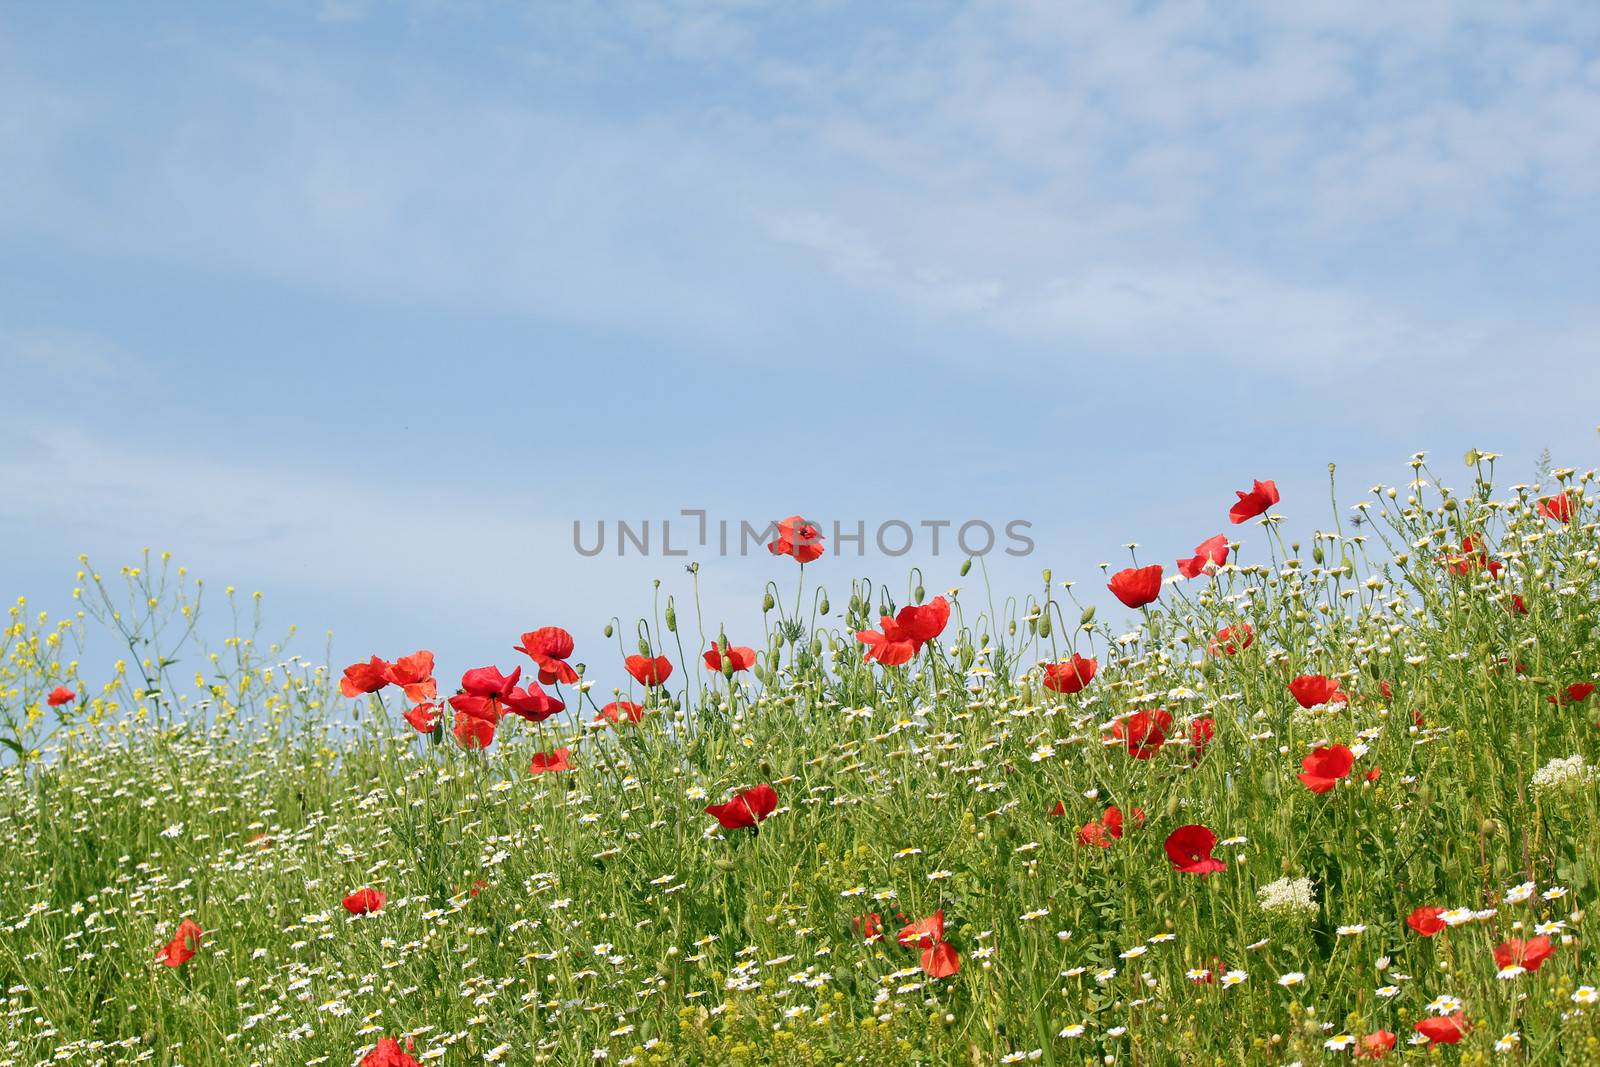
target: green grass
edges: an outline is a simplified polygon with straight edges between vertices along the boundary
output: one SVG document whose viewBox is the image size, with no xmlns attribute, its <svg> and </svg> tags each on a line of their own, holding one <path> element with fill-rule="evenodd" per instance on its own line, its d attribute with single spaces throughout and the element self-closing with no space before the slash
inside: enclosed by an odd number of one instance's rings
<svg viewBox="0 0 1600 1067">
<path fill-rule="evenodd" d="M 1600 983 L 1584 934 L 1600 857 L 1600 805 L 1592 780 L 1534 788 L 1535 773 L 1557 758 L 1596 759 L 1598 698 L 1550 702 L 1596 674 L 1600 549 L 1586 474 L 1557 471 L 1539 488 L 1491 489 L 1492 456 L 1470 455 L 1467 489 L 1445 492 L 1419 460 L 1406 487 L 1374 490 L 1357 509 L 1293 500 L 1229 534 L 1243 544 L 1219 575 L 1166 584 L 1158 603 L 1109 628 L 1056 581 L 993 607 L 979 569 L 940 577 L 959 590 L 833 586 L 831 555 L 805 567 L 776 556 L 766 635 L 729 634 L 761 652 L 756 670 L 727 679 L 699 662 L 721 627 L 698 616 L 690 588 L 638 634 L 676 667 L 637 725 L 589 726 L 624 674 L 635 636 L 577 634 L 587 692 L 560 691 L 572 711 L 537 725 L 507 716 L 486 753 L 419 736 L 393 688 L 355 701 L 337 694 L 338 674 L 257 637 L 252 601 L 227 594 L 239 636 L 208 656 L 197 650 L 200 587 L 163 557 L 104 581 L 85 564 L 78 617 L 57 624 L 18 605 L 0 659 L 0 715 L 13 756 L 0 774 L 0 976 L 5 988 L 0 1063 L 354 1064 L 381 1036 L 412 1037 L 421 1063 L 798 1064 L 1078 1064 L 1311 1064 L 1351 1057 L 1324 1042 L 1386 1030 L 1399 1037 L 1390 1059 L 1600 1063 L 1600 1013 L 1578 989 Z M 853 630 L 877 626 L 878 609 L 939 595 L 955 606 L 946 631 L 904 668 L 864 663 Z M 960 973 L 932 979 L 894 932 L 942 907 Z M 1214 828 L 1228 869 L 1205 877 L 1174 871 L 1162 843 L 1179 824 Z M 1173 738 L 1147 761 L 1102 738 L 1116 717 L 1159 706 L 1174 716 Z M 702 809 L 758 782 L 775 786 L 781 807 L 759 830 L 721 831 Z M 1322 795 L 1299 782 L 1300 759 L 1319 743 L 1365 746 L 1349 779 Z M 1537 972 L 1498 978 L 1493 946 L 1551 922 L 1556 952 Z M 1459 998 L 1470 1031 L 1455 1047 L 1407 1044 L 1437 996 Z M 1046 692 L 1038 665 L 1073 651 L 1098 658 L 1099 673 L 1080 694 Z M 1147 813 L 1105 849 L 1077 843 L 1078 830 L 1113 804 Z M 1349 705 L 1302 710 L 1286 684 L 1302 673 L 1336 677 Z M 99 628 L 127 646 L 124 663 L 97 677 L 72 656 Z M 1481 916 L 1425 939 L 1403 922 L 1420 905 L 1479 910 Z M 1312 910 L 1266 910 L 1257 891 L 1284 877 L 1312 880 Z M 184 917 L 206 931 L 198 955 L 173 969 L 154 959 Z M 1206 652 L 1216 630 L 1249 622 L 1256 640 L 1233 657 Z M 353 919 L 340 900 L 364 885 L 388 894 L 381 912 Z M 575 770 L 533 777 L 531 754 L 569 745 Z M 1536 499 L 1567 491 L 1576 511 L 1566 525 L 1536 514 Z M 879 912 L 889 937 L 865 943 L 851 924 L 863 912 Z M 484 634 L 486 657 L 509 669 L 508 634 Z M 1189 722 L 1215 720 L 1203 754 L 1187 744 Z M 1496 577 L 1459 546 L 1469 536 L 1501 567 Z M 61 683 L 85 698 L 51 710 L 44 694 Z M 1197 970 L 1247 972 L 1244 982 L 1193 981 Z M 1194 520 L 1196 541 L 1226 524 L 1220 511 Z M 1506 890 L 1531 880 L 1531 900 L 1507 901 Z"/>
</svg>

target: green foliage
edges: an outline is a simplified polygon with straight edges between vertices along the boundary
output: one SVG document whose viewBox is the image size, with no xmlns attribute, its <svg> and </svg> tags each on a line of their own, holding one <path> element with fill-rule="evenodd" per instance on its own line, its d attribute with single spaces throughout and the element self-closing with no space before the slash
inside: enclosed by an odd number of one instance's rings
<svg viewBox="0 0 1600 1067">
<path fill-rule="evenodd" d="M 1471 1030 L 1449 1057 L 1547 1063 L 1596 1062 L 1599 1007 L 1583 1006 L 1598 975 L 1582 944 L 1599 851 L 1594 698 L 1572 701 L 1569 687 L 1596 678 L 1600 552 L 1585 475 L 1553 470 L 1555 484 L 1492 495 L 1493 456 L 1474 451 L 1469 491 L 1443 492 L 1419 457 L 1410 486 L 1375 490 L 1346 521 L 1287 544 L 1270 514 L 1218 574 L 1167 586 L 1159 604 L 1118 637 L 1058 585 L 996 607 L 985 588 L 951 590 L 952 623 L 906 667 L 865 664 L 853 632 L 895 605 L 887 589 L 852 581 L 843 618 L 806 608 L 794 561 L 766 591 L 754 672 L 707 671 L 685 635 L 723 635 L 680 595 L 665 627 L 645 621 L 627 642 L 675 660 L 667 686 L 618 694 L 646 705 L 641 722 L 594 725 L 597 689 L 622 681 L 623 625 L 577 641 L 596 678 L 561 693 L 572 711 L 536 726 L 507 716 L 487 752 L 418 737 L 393 689 L 353 701 L 337 696 L 336 672 L 257 640 L 253 599 L 236 636 L 213 655 L 195 649 L 199 587 L 160 559 L 122 572 L 125 595 L 85 568 L 81 616 L 63 625 L 14 609 L 0 660 L 0 721 L 11 756 L 0 773 L 0 980 L 6 989 L 0 1063 L 350 1064 L 383 1035 L 410 1036 L 423 1063 L 670 1064 L 1316 1063 L 1340 1037 L 1393 1031 L 1399 1056 L 1437 996 L 1459 997 Z M 962 967 L 954 978 L 930 978 L 894 932 L 940 908 Z M 1173 871 L 1161 847 L 1169 831 L 1192 822 L 1215 829 L 1227 870 L 1202 878 Z M 704 808 L 758 782 L 775 786 L 782 806 L 757 832 L 719 830 Z M 1176 720 L 1169 740 L 1147 760 L 1105 736 L 1123 715 L 1159 707 Z M 130 652 L 94 686 L 67 653 L 97 619 Z M 1297 781 L 1301 758 L 1326 743 L 1356 750 L 1356 771 L 1325 795 Z M 1548 929 L 1559 948 L 1538 972 L 1498 978 L 1493 946 Z M 1045 690 L 1040 665 L 1076 652 L 1100 660 L 1093 683 L 1073 696 Z M 1286 688 L 1301 673 L 1334 677 L 1350 702 L 1305 710 Z M 184 917 L 206 930 L 199 954 L 176 969 L 154 959 Z M 1310 909 L 1264 910 L 1259 889 L 1286 877 L 1311 879 Z M 1403 922 L 1421 904 L 1480 913 L 1429 939 Z M 1077 840 L 1113 804 L 1125 814 L 1124 834 L 1099 848 Z M 339 902 L 364 885 L 388 894 L 381 912 L 352 918 Z M 1538 495 L 1571 492 L 1576 513 L 1563 525 L 1536 513 Z M 570 747 L 573 771 L 531 776 L 531 754 Z M 1219 629 L 1250 625 L 1254 640 L 1231 655 L 1208 650 Z M 888 937 L 864 942 L 851 919 L 878 912 Z M 1187 741 L 1202 717 L 1216 730 L 1202 752 Z M 45 694 L 65 683 L 80 699 L 52 710 Z"/>
</svg>

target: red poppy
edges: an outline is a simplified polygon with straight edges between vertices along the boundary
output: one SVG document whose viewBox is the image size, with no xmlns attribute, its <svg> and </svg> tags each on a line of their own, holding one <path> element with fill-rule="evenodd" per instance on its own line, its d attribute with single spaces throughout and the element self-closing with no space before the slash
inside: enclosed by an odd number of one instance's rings
<svg viewBox="0 0 1600 1067">
<path fill-rule="evenodd" d="M 566 747 L 560 747 L 549 753 L 535 753 L 532 758 L 530 773 L 534 775 L 545 773 L 555 773 L 568 771 L 572 769 L 572 765 L 569 761 L 570 749 Z"/>
<path fill-rule="evenodd" d="M 1215 718 L 1208 716 L 1194 720 L 1190 725 L 1189 743 L 1194 750 L 1196 762 L 1202 756 L 1215 735 Z"/>
<path fill-rule="evenodd" d="M 1086 824 L 1078 832 L 1079 844 L 1109 847 L 1112 840 L 1121 839 L 1124 831 L 1124 815 L 1120 808 L 1112 806 L 1107 808 L 1100 819 Z M 1146 815 L 1142 808 L 1135 808 L 1132 813 L 1135 823 L 1143 825 Z"/>
<path fill-rule="evenodd" d="M 1420 906 L 1412 911 L 1405 920 L 1407 925 L 1423 937 L 1432 937 L 1445 929 L 1447 924 L 1440 918 L 1445 909 L 1435 906 Z"/>
<path fill-rule="evenodd" d="M 71 689 L 63 685 L 55 687 L 47 696 L 47 702 L 50 707 L 58 707 L 76 700 L 77 694 Z"/>
<path fill-rule="evenodd" d="M 1044 668 L 1043 685 L 1045 689 L 1058 693 L 1070 695 L 1081 691 L 1093 678 L 1097 670 L 1097 659 L 1087 658 L 1074 653 L 1070 659 L 1047 664 Z"/>
<path fill-rule="evenodd" d="M 1593 694 L 1596 688 L 1595 684 L 1586 682 L 1569 685 L 1558 695 L 1547 698 L 1548 702 L 1559 705 L 1571 705 L 1580 703 Z"/>
<path fill-rule="evenodd" d="M 1554 954 L 1555 948 L 1548 936 L 1541 935 L 1527 940 L 1512 938 L 1495 947 L 1493 953 L 1497 965 L 1502 968 L 1519 965 L 1529 972 L 1536 972 L 1548 958 Z"/>
<path fill-rule="evenodd" d="M 875 661 L 886 666 L 897 666 L 910 662 L 921 648 L 920 643 L 904 633 L 896 619 L 885 614 L 881 619 L 882 631 L 863 630 L 856 633 L 856 638 L 866 646 L 862 661 Z"/>
<path fill-rule="evenodd" d="M 1049 817 L 1063 817 L 1067 814 L 1064 802 L 1058 800 L 1054 807 L 1047 813 Z"/>
<path fill-rule="evenodd" d="M 1357 1043 L 1356 1050 L 1354 1054 L 1355 1058 L 1374 1059 L 1381 1059 L 1396 1046 L 1397 1036 L 1392 1032 L 1380 1029 L 1361 1038 Z"/>
<path fill-rule="evenodd" d="M 877 913 L 864 913 L 852 917 L 852 924 L 857 934 L 865 941 L 875 941 L 881 938 L 883 930 L 881 916 Z"/>
<path fill-rule="evenodd" d="M 652 687 L 662 685 L 671 674 L 674 667 L 666 656 L 647 657 L 642 655 L 632 655 L 625 659 L 625 669 L 635 680 L 644 685 Z"/>
<path fill-rule="evenodd" d="M 1110 736 L 1125 742 L 1130 755 L 1141 760 L 1147 760 L 1156 754 L 1167 739 L 1167 733 L 1173 725 L 1172 715 L 1163 709 L 1154 709 L 1149 711 L 1140 711 L 1116 722 L 1113 726 Z"/>
<path fill-rule="evenodd" d="M 541 722 L 565 708 L 565 703 L 544 692 L 536 682 L 531 681 L 524 687 L 513 688 L 506 696 L 502 702 L 507 709 L 531 722 Z"/>
<path fill-rule="evenodd" d="M 1114 574 L 1107 586 L 1120 602 L 1132 609 L 1142 608 L 1158 599 L 1160 594 L 1163 568 L 1158 564 L 1140 568 L 1128 568 Z"/>
<path fill-rule="evenodd" d="M 1349 774 L 1354 765 L 1354 754 L 1348 747 L 1338 744 L 1328 746 L 1319 746 L 1301 760 L 1303 771 L 1296 776 L 1314 793 L 1324 794 L 1332 790 L 1338 781 Z"/>
<path fill-rule="evenodd" d="M 513 649 L 528 655 L 539 668 L 539 681 L 544 684 L 575 684 L 578 680 L 577 672 L 565 661 L 573 654 L 574 640 L 570 633 L 559 627 L 544 627 L 521 634 L 521 644 Z"/>
<path fill-rule="evenodd" d="M 438 718 L 438 705 L 434 703 L 423 703 L 416 706 L 404 713 L 403 717 L 417 732 L 426 734 L 431 733 L 436 729 Z"/>
<path fill-rule="evenodd" d="M 358 1067 L 420 1067 L 418 1061 L 409 1055 L 401 1047 L 395 1038 L 385 1037 L 378 1041 L 374 1048 L 360 1061 Z"/>
<path fill-rule="evenodd" d="M 1114 840 L 1123 837 L 1124 819 L 1124 814 L 1118 806 L 1109 806 L 1102 815 L 1101 821 Z M 1135 807 L 1132 812 L 1132 818 L 1136 825 L 1141 825 L 1145 822 L 1146 814 L 1144 809 Z"/>
<path fill-rule="evenodd" d="M 899 944 L 905 947 L 926 948 L 942 940 L 944 936 L 944 919 L 943 910 L 939 909 L 926 918 L 908 924 L 898 932 L 896 939 Z"/>
<path fill-rule="evenodd" d="M 943 596 L 937 596 L 925 605 L 909 605 L 901 609 L 897 615 L 896 620 L 903 635 L 922 645 L 938 637 L 946 627 L 951 613 L 950 605 Z"/>
<path fill-rule="evenodd" d="M 381 891 L 369 888 L 363 888 L 355 891 L 345 897 L 342 902 L 346 910 L 353 915 L 362 915 L 375 913 L 381 910 L 387 899 L 386 894 Z"/>
<path fill-rule="evenodd" d="M 1393 700 L 1393 691 L 1391 683 L 1386 680 L 1381 680 L 1379 685 L 1380 691 L 1385 700 Z"/>
<path fill-rule="evenodd" d="M 1467 1028 L 1465 1017 L 1461 1012 L 1449 1016 L 1429 1017 L 1419 1021 L 1415 1025 L 1416 1031 L 1429 1039 L 1432 1044 L 1456 1044 L 1466 1032 Z"/>
<path fill-rule="evenodd" d="M 460 681 L 463 692 L 450 697 L 448 702 L 456 713 L 453 726 L 453 733 L 458 745 L 467 749 L 490 747 L 506 700 L 516 689 L 516 682 L 520 679 L 521 667 L 515 668 L 508 676 L 493 665 L 467 670 Z"/>
<path fill-rule="evenodd" d="M 1164 849 L 1175 870 L 1184 873 L 1204 875 L 1225 870 L 1228 865 L 1212 856 L 1217 840 L 1216 834 L 1203 825 L 1190 824 L 1177 827 L 1165 840 Z"/>
<path fill-rule="evenodd" d="M 1529 614 L 1529 610 L 1523 597 L 1519 594 L 1513 593 L 1510 597 L 1510 607 L 1506 608 L 1510 612 L 1519 615 L 1525 615 Z"/>
<path fill-rule="evenodd" d="M 1376 765 L 1367 771 L 1364 777 L 1366 782 L 1375 782 L 1379 780 L 1381 776 L 1381 768 Z"/>
<path fill-rule="evenodd" d="M 417 702 L 434 700 L 437 695 L 437 685 L 434 676 L 434 657 L 432 651 L 420 650 L 410 655 L 399 658 L 388 667 L 385 676 L 385 682 L 401 687 L 408 699 Z"/>
<path fill-rule="evenodd" d="M 352 664 L 344 669 L 339 691 L 346 697 L 355 697 L 376 692 L 388 684 L 388 673 L 391 666 L 388 662 L 374 655 L 369 662 Z"/>
<path fill-rule="evenodd" d="M 725 657 L 731 671 L 736 672 L 749 670 L 754 664 L 756 657 L 754 649 L 747 646 L 729 646 Z M 720 672 L 724 669 L 724 658 L 717 642 L 713 642 L 710 649 L 705 653 L 703 658 L 707 669 Z"/>
<path fill-rule="evenodd" d="M 803 565 L 821 557 L 824 552 L 824 538 L 815 526 L 799 515 L 794 515 L 775 524 L 778 536 L 766 546 L 772 554 L 791 556 Z"/>
<path fill-rule="evenodd" d="M 1461 542 L 1461 554 L 1440 557 L 1439 561 L 1454 575 L 1463 576 L 1471 574 L 1474 570 L 1487 569 L 1492 577 L 1497 577 L 1502 565 L 1499 561 L 1491 559 L 1488 554 L 1471 535 Z"/>
<path fill-rule="evenodd" d="M 1565 493 L 1540 499 L 1538 503 L 1538 514 L 1544 517 L 1556 520 L 1564 524 L 1569 523 L 1573 513 L 1573 506 L 1571 497 Z"/>
<path fill-rule="evenodd" d="M 951 977 L 959 972 L 960 958 L 954 947 L 946 941 L 940 941 L 922 951 L 920 958 L 920 965 L 923 971 L 933 978 Z"/>
<path fill-rule="evenodd" d="M 1182 577 L 1191 579 L 1226 564 L 1230 545 L 1225 535 L 1219 534 L 1204 541 L 1195 548 L 1195 557 L 1177 560 L 1177 567 Z"/>
<path fill-rule="evenodd" d="M 456 711 L 453 726 L 453 734 L 458 745 L 466 749 L 486 749 L 492 744 L 501 713 L 499 702 L 493 698 L 458 695 L 449 700 Z"/>
<path fill-rule="evenodd" d="M 1236 626 L 1222 628 L 1208 644 L 1208 650 L 1212 656 L 1223 655 L 1232 656 L 1239 652 L 1252 646 L 1254 639 L 1253 629 L 1247 622 Z"/>
<path fill-rule="evenodd" d="M 503 674 L 496 666 L 486 666 L 467 671 L 462 677 L 461 688 L 468 695 L 487 699 L 502 700 L 511 693 L 520 678 L 521 668 L 517 667 L 508 675 Z"/>
<path fill-rule="evenodd" d="M 1229 516 L 1232 524 L 1240 524 L 1265 512 L 1280 501 L 1280 496 L 1274 481 L 1266 481 L 1254 480 L 1250 492 L 1236 491 L 1237 500 L 1230 509 Z"/>
<path fill-rule="evenodd" d="M 170 968 L 175 968 L 187 962 L 197 954 L 203 935 L 202 929 L 192 919 L 186 918 L 181 921 L 170 942 L 158 950 L 155 957 L 157 961 Z"/>
<path fill-rule="evenodd" d="M 1288 688 L 1302 707 L 1307 709 L 1322 705 L 1337 703 L 1349 704 L 1349 698 L 1341 691 L 1337 680 L 1321 675 L 1300 675 L 1288 683 Z"/>
<path fill-rule="evenodd" d="M 867 630 L 857 632 L 856 638 L 867 646 L 863 659 L 890 666 L 901 665 L 910 661 L 921 650 L 922 646 L 942 633 L 950 616 L 950 606 L 941 595 L 925 605 L 903 607 L 894 618 L 886 615 L 881 617 L 882 632 Z"/>
<path fill-rule="evenodd" d="M 603 706 L 595 722 L 605 721 L 616 724 L 621 722 L 624 717 L 631 723 L 637 723 L 642 719 L 644 712 L 644 707 L 637 703 L 626 701 L 615 701 Z"/>
<path fill-rule="evenodd" d="M 738 793 L 725 804 L 706 806 L 705 812 L 713 816 L 725 829 L 754 828 L 771 815 L 778 805 L 778 795 L 770 784 L 761 784 Z"/>
</svg>

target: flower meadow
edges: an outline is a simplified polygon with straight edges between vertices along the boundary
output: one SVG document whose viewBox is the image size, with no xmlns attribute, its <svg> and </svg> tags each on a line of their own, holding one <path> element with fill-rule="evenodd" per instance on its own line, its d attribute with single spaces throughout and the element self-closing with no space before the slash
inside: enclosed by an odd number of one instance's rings
<svg viewBox="0 0 1600 1067">
<path fill-rule="evenodd" d="M 0 925 L 0 1064 L 361 1064 L 1308 1064 L 1356 1060 L 1600 1063 L 1600 972 L 1585 942 L 1597 886 L 1600 552 L 1592 471 L 1544 470 L 1536 483 L 1495 487 L 1495 455 L 1473 451 L 1457 491 L 1419 453 L 1402 485 L 1374 487 L 1354 505 L 1326 500 L 1287 500 L 1263 478 L 1207 513 L 1169 517 L 1194 532 L 1194 556 L 1161 562 L 1127 544 L 1098 581 L 1128 610 L 1115 622 L 1081 604 L 1081 586 L 1052 579 L 998 601 L 979 560 L 887 587 L 850 575 L 805 518 L 777 524 L 758 632 L 733 633 L 698 609 L 699 567 L 658 588 L 651 619 L 578 634 L 531 610 L 525 633 L 484 635 L 477 662 L 438 663 L 428 638 L 330 663 L 263 636 L 259 596 L 222 595 L 228 639 L 204 645 L 214 595 L 165 555 L 102 576 L 84 559 L 73 615 L 56 621 L 19 601 L 0 640 Z M 96 674 L 81 656 L 109 640 L 123 657 Z"/>
</svg>

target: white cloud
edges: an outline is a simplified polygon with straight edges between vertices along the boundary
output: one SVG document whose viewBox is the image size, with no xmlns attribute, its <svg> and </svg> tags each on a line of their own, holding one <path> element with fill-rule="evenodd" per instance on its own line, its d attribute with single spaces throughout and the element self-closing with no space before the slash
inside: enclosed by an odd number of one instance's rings
<svg viewBox="0 0 1600 1067">
<path fill-rule="evenodd" d="M 103 378 L 115 374 L 126 362 L 127 356 L 119 346 L 108 339 L 88 331 L 51 329 L 47 330 L 28 330 L 7 334 L 0 333 L 0 358 L 28 367 L 46 370 L 61 378 Z"/>
<path fill-rule="evenodd" d="M 646 3 L 609 13 L 537 12 L 504 46 L 559 59 L 556 69 L 532 65 L 536 84 L 613 101 L 562 106 L 413 57 L 367 82 L 305 50 L 181 55 L 182 81 L 208 89 L 159 116 L 98 114 L 65 82 L 13 82 L 7 95 L 30 102 L 0 130 L 0 153 L 20 194 L 0 201 L 0 223 L 98 253 L 215 267 L 356 298 L 616 325 L 743 350 L 801 324 L 796 295 L 843 285 L 904 316 L 952 316 L 1004 339 L 1023 333 L 1064 347 L 1079 342 L 1160 356 L 1180 338 L 1252 363 L 1311 366 L 1326 358 L 1401 359 L 1430 333 L 1497 328 L 1482 299 L 1495 285 L 1492 259 L 1434 292 L 1430 257 L 1460 257 L 1486 229 L 1515 230 L 1528 204 L 1546 215 L 1572 214 L 1600 192 L 1600 63 L 1593 54 L 1597 16 L 1560 5 L 1310 4 L 1243 11 L 1211 4 L 1083 5 L 1026 2 L 967 9 L 908 28 L 886 18 L 825 48 L 791 47 L 782 17 L 757 5 Z M 141 135 L 105 188 L 85 182 L 101 132 L 121 124 Z M 1408 270 L 1414 286 L 1400 300 L 1389 279 Z M 696 88 L 656 97 L 678 75 Z M 410 13 L 423 26 L 443 10 Z"/>
</svg>

